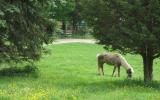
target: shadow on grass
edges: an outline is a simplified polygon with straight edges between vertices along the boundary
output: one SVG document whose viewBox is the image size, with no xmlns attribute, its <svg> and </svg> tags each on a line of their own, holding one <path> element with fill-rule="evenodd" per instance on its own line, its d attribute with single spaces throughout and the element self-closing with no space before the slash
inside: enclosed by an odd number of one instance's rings
<svg viewBox="0 0 160 100">
<path fill-rule="evenodd" d="M 0 69 L 0 76 L 7 76 L 11 77 L 16 76 L 26 76 L 30 75 L 34 77 L 38 77 L 38 70 L 36 66 L 27 65 L 22 68 L 18 67 L 13 67 Z"/>
<path fill-rule="evenodd" d="M 121 89 L 125 88 L 123 89 L 129 89 L 131 91 L 133 90 L 139 92 L 148 92 L 144 90 L 146 90 L 147 89 L 148 91 L 152 90 L 160 91 L 160 82 L 156 81 L 148 82 L 149 83 L 145 83 L 143 82 L 145 81 L 136 79 L 132 80 L 127 79 L 125 80 L 113 80 L 105 81 L 107 80 L 95 82 L 89 83 L 81 83 L 77 84 L 78 86 L 85 87 L 91 91 L 106 91 L 104 90 L 112 91 Z"/>
<path fill-rule="evenodd" d="M 139 79 L 127 79 L 123 80 L 95 80 L 95 82 L 91 81 L 86 81 L 86 82 L 81 80 L 76 82 L 65 82 L 64 84 L 64 82 L 57 84 L 56 85 L 61 88 L 62 86 L 62 88 L 66 87 L 71 89 L 72 87 L 73 89 L 78 87 L 79 88 L 83 91 L 94 92 L 111 92 L 116 90 L 120 91 L 123 90 L 123 91 L 125 90 L 129 92 L 131 92 L 132 91 L 141 93 L 141 92 L 145 93 L 143 92 L 148 92 L 152 91 L 152 92 L 156 91 L 160 92 L 160 82 L 156 81 L 155 81 L 148 83 L 144 83 L 144 81 Z"/>
</svg>

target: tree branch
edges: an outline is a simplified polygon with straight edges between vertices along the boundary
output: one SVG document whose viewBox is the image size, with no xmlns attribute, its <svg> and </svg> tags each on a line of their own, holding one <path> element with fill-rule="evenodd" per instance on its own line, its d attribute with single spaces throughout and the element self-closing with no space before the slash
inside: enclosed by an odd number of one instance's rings
<svg viewBox="0 0 160 100">
<path fill-rule="evenodd" d="M 153 59 L 160 57 L 160 54 L 157 54 L 153 56 Z"/>
</svg>

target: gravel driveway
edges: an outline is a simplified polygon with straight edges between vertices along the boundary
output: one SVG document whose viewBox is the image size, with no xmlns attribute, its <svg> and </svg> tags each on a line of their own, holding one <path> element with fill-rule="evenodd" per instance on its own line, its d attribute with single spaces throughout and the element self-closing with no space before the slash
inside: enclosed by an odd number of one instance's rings
<svg viewBox="0 0 160 100">
<path fill-rule="evenodd" d="M 54 41 L 53 44 L 57 44 L 70 43 L 86 43 L 95 44 L 97 41 L 94 39 L 58 39 Z"/>
</svg>

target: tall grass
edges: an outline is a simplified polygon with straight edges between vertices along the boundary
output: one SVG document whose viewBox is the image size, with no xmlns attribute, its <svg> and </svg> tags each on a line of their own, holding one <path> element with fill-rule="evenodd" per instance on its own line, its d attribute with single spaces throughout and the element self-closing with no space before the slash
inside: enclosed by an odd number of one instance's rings
<svg viewBox="0 0 160 100">
<path fill-rule="evenodd" d="M 150 83 L 146 84 L 143 83 L 143 67 L 141 57 L 137 55 L 133 55 L 127 54 L 125 56 L 128 61 L 134 68 L 135 72 L 132 79 L 127 79 L 126 71 L 121 67 L 121 77 L 111 77 L 113 67 L 105 64 L 105 71 L 104 69 L 105 75 L 103 76 L 97 76 L 96 58 L 96 54 L 100 52 L 104 52 L 104 47 L 94 44 L 69 43 L 71 44 L 59 44 L 47 46 L 45 47 L 50 50 L 50 54 L 44 54 L 42 58 L 39 62 L 35 62 L 39 69 L 39 73 L 38 77 L 28 76 L 0 76 L 0 99 L 11 100 L 160 100 L 160 81 L 159 77 L 160 67 L 158 67 L 160 64 L 158 58 L 154 63 L 154 81 Z"/>
</svg>

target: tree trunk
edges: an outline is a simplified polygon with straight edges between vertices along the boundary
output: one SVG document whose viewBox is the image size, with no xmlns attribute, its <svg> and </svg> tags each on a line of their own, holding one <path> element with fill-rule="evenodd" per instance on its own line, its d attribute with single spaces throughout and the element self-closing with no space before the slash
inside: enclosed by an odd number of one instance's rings
<svg viewBox="0 0 160 100">
<path fill-rule="evenodd" d="M 152 71 L 153 73 L 153 58 L 152 51 L 151 51 L 148 49 L 146 49 L 146 52 L 142 55 L 143 61 L 144 75 L 144 81 L 147 82 L 152 81 L 153 76 Z"/>
<path fill-rule="evenodd" d="M 78 30 L 77 26 L 77 22 L 74 18 L 73 20 L 72 26 L 73 30 L 72 28 L 72 33 L 75 34 L 77 33 L 77 28 Z"/>
<path fill-rule="evenodd" d="M 64 34 L 66 34 L 66 21 L 64 19 L 62 22 L 62 29 Z"/>
<path fill-rule="evenodd" d="M 80 7 L 80 3 L 79 5 L 80 0 L 75 0 L 75 7 L 72 18 L 72 28 L 73 28 L 72 32 L 73 34 L 77 34 L 79 29 L 78 27 L 78 23 L 81 21 L 79 13 L 81 8 Z"/>
</svg>

